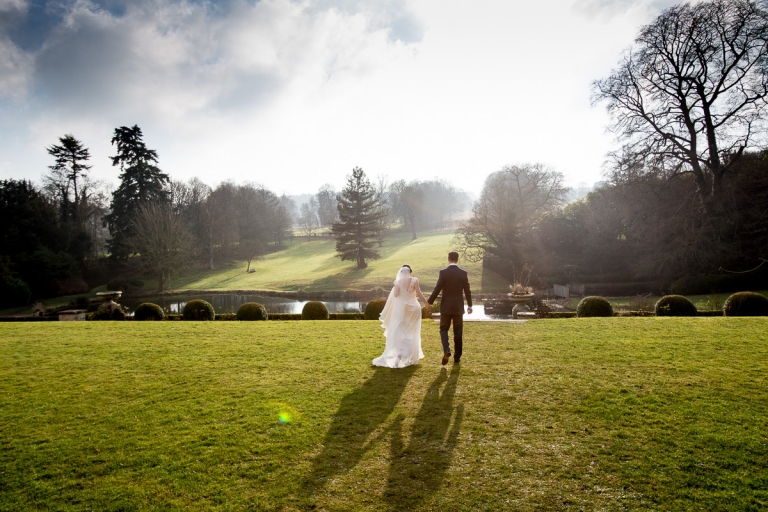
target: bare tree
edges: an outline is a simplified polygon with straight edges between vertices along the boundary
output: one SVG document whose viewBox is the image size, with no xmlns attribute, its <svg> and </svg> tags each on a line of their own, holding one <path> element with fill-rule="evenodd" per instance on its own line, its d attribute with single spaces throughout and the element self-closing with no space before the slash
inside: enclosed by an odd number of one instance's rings
<svg viewBox="0 0 768 512">
<path fill-rule="evenodd" d="M 390 212 L 391 207 L 389 193 L 389 186 L 385 175 L 378 175 L 376 184 L 374 186 L 375 193 L 376 211 L 378 216 L 379 230 L 379 237 L 377 241 L 379 247 L 383 247 L 384 237 L 384 233 L 389 224 Z"/>
<path fill-rule="evenodd" d="M 419 182 L 414 181 L 402 187 L 398 195 L 398 203 L 400 206 L 404 221 L 403 226 L 411 226 L 411 240 L 416 240 L 416 227 L 424 213 L 424 209 L 422 203 L 424 199 L 424 191 L 420 186 Z"/>
<path fill-rule="evenodd" d="M 280 202 L 276 209 L 274 219 L 272 226 L 272 231 L 273 239 L 277 247 L 281 247 L 283 239 L 289 235 L 290 231 L 294 224 L 294 212 L 296 209 L 295 203 L 288 196 L 284 195 L 280 197 Z"/>
<path fill-rule="evenodd" d="M 764 119 L 768 86 L 768 14 L 759 3 L 747 0 L 711 0 L 691 5 L 687 3 L 668 8 L 652 23 L 642 28 L 633 48 L 626 52 L 617 68 L 607 78 L 593 82 L 593 102 L 607 102 L 607 110 L 613 117 L 612 129 L 624 143 L 622 151 L 615 155 L 617 172 L 625 179 L 639 174 L 654 173 L 667 176 L 688 173 L 693 175 L 701 198 L 709 205 L 722 194 L 724 177 L 746 149 L 761 145 L 765 140 Z"/>
<path fill-rule="evenodd" d="M 446 227 L 452 216 L 465 210 L 470 201 L 467 193 L 454 187 L 443 180 L 435 179 L 426 181 L 414 181 L 407 183 L 403 180 L 395 181 L 389 188 L 389 202 L 391 206 L 391 212 L 390 219 L 403 221 L 403 230 L 410 229 L 414 240 L 417 238 L 417 230 L 437 229 Z"/>
<path fill-rule="evenodd" d="M 132 245 L 135 251 L 140 257 L 139 261 L 144 270 L 157 276 L 159 291 L 164 291 L 165 286 L 170 280 L 172 274 L 184 268 L 191 260 L 193 253 L 193 240 L 181 216 L 175 213 L 170 203 L 157 201 L 143 204 L 138 208 L 135 220 L 135 232 L 132 238 Z"/>
<path fill-rule="evenodd" d="M 446 225 L 453 215 L 465 211 L 465 208 L 471 203 L 467 194 L 462 190 L 456 188 L 444 180 L 438 179 L 434 179 L 428 181 L 420 182 L 419 187 L 423 195 L 423 207 L 424 213 L 422 221 L 424 228 L 430 229 L 447 227 Z"/>
<path fill-rule="evenodd" d="M 210 187 L 196 177 L 189 180 L 185 185 L 183 192 L 180 186 L 176 185 L 176 192 L 172 181 L 171 188 L 171 200 L 175 210 L 181 213 L 195 241 L 197 255 L 207 254 L 209 257 L 209 239 L 207 225 L 207 201 L 212 191 Z"/>
<path fill-rule="evenodd" d="M 316 231 L 320 224 L 318 219 L 317 210 L 317 202 L 314 197 L 310 197 L 309 202 L 302 204 L 300 209 L 299 226 L 310 240 L 313 232 Z"/>
<path fill-rule="evenodd" d="M 237 216 L 235 205 L 236 186 L 232 183 L 226 182 L 221 184 L 208 195 L 204 204 L 204 221 L 206 240 L 206 250 L 209 261 L 209 268 L 214 269 L 214 255 L 217 248 L 224 255 L 228 254 L 238 239 L 238 230 L 235 220 Z"/>
<path fill-rule="evenodd" d="M 327 227 L 334 223 L 338 219 L 337 209 L 336 192 L 331 185 L 326 184 L 321 187 L 316 195 L 319 222 L 322 227 Z"/>
<path fill-rule="evenodd" d="M 240 239 L 239 246 L 239 252 L 242 258 L 247 261 L 247 267 L 246 272 L 251 272 L 250 268 L 252 261 L 261 257 L 266 251 L 265 245 L 261 240 L 252 238 Z"/>
<path fill-rule="evenodd" d="M 457 249 L 471 261 L 498 262 L 503 273 L 512 266 L 523 267 L 523 249 L 528 243 L 530 233 L 544 214 L 560 206 L 563 202 L 568 189 L 563 186 L 563 175 L 540 164 L 527 164 L 520 166 L 507 166 L 487 177 L 480 197 L 473 209 L 473 216 L 468 222 L 461 224 L 454 239 Z"/>
</svg>

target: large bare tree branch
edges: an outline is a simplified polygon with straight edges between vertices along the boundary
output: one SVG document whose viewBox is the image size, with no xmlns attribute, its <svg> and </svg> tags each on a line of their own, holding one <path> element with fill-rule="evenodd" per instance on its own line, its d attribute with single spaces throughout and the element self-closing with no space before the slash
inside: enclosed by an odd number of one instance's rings
<svg viewBox="0 0 768 512">
<path fill-rule="evenodd" d="M 683 166 L 663 166 L 676 173 L 694 173 L 700 196 L 706 203 L 721 193 L 723 179 L 728 169 L 745 150 L 759 147 L 767 141 L 764 120 L 768 86 L 768 14 L 761 3 L 748 0 L 711 0 L 693 5 L 683 4 L 667 9 L 652 23 L 642 28 L 633 48 L 627 51 L 617 68 L 607 78 L 593 82 L 593 102 L 607 102 L 607 109 L 613 118 L 612 129 L 623 144 L 623 153 L 635 155 L 646 162 L 647 173 L 667 160 L 679 161 Z"/>
</svg>

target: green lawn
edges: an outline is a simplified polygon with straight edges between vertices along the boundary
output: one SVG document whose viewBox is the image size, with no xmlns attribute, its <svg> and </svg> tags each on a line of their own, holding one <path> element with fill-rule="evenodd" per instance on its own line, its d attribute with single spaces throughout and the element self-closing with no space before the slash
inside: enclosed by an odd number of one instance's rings
<svg viewBox="0 0 768 512">
<path fill-rule="evenodd" d="M 384 347 L 378 322 L 135 322 L 3 323 L 0 332 L 0 510 L 468 510 L 760 510 L 768 506 L 768 318 L 611 318 L 531 321 L 523 324 L 467 323 L 463 364 L 441 368 L 437 324 L 423 323 L 424 362 L 404 370 L 374 369 L 369 363 Z"/>
<path fill-rule="evenodd" d="M 326 239 L 309 241 L 298 239 L 288 249 L 268 255 L 251 266 L 257 272 L 246 274 L 247 263 L 243 261 L 226 263 L 213 270 L 201 270 L 185 274 L 173 279 L 172 286 L 178 289 L 226 289 L 326 291 L 331 290 L 368 290 L 378 287 L 389 289 L 398 269 L 405 263 L 410 264 L 425 289 L 431 289 L 437 280 L 438 271 L 447 265 L 447 254 L 452 248 L 453 233 L 432 233 L 421 235 L 414 241 L 409 233 L 394 232 L 388 235 L 380 249 L 381 259 L 369 261 L 367 269 L 357 270 L 355 262 L 343 261 L 336 256 L 334 239 Z M 508 282 L 494 273 L 482 268 L 482 264 L 462 261 L 461 266 L 470 272 L 470 281 L 475 291 L 496 292 L 507 292 Z M 156 283 L 147 280 L 147 286 L 156 290 Z"/>
</svg>

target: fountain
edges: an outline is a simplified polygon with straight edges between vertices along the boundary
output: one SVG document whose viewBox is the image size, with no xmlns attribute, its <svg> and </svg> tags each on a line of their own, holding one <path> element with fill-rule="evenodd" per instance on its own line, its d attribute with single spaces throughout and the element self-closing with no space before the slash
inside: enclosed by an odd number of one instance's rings
<svg viewBox="0 0 768 512">
<path fill-rule="evenodd" d="M 531 287 L 525 286 L 518 283 L 510 286 L 511 293 L 508 293 L 509 301 L 513 303 L 512 314 L 512 319 L 518 319 L 518 313 L 521 312 L 524 305 L 535 297 L 535 295 Z"/>
<path fill-rule="evenodd" d="M 113 311 L 116 309 L 121 309 L 121 306 L 114 301 L 122 296 L 122 291 L 108 291 L 106 292 L 100 292 L 95 295 L 104 302 L 97 308 L 100 310 L 106 310 Z"/>
</svg>

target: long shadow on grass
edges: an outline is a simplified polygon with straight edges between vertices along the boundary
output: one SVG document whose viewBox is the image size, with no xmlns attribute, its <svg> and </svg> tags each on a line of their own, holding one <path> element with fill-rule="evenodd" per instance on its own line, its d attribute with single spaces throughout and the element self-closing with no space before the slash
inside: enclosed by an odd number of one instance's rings
<svg viewBox="0 0 768 512">
<path fill-rule="evenodd" d="M 403 441 L 403 415 L 398 416 L 392 428 L 391 464 L 384 498 L 394 510 L 408 510 L 412 509 L 438 491 L 442 485 L 449 467 L 463 418 L 463 405 L 453 406 L 460 370 L 459 365 L 454 365 L 449 375 L 443 367 L 439 376 L 431 383 L 413 425 L 407 447 Z"/>
<path fill-rule="evenodd" d="M 388 419 L 417 367 L 408 367 L 400 369 L 377 368 L 372 376 L 359 388 L 342 398 L 339 408 L 333 417 L 333 421 L 322 443 L 323 450 L 313 459 L 310 474 L 304 482 L 302 491 L 305 496 L 310 496 L 330 482 L 336 475 L 351 470 L 360 460 L 367 450 L 376 444 L 377 439 L 369 439 L 372 433 Z"/>
</svg>

